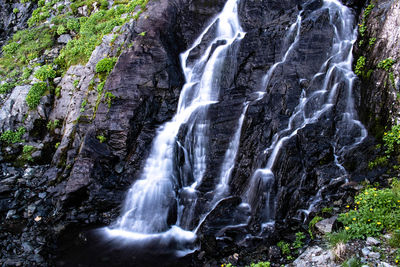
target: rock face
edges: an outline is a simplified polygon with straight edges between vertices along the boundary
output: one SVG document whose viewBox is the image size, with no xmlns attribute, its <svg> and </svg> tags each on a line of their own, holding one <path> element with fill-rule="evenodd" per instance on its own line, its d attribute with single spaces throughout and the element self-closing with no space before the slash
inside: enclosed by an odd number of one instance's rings
<svg viewBox="0 0 400 267">
<path fill-rule="evenodd" d="M 390 94 L 379 87 L 390 76 L 378 69 L 368 78 L 378 81 L 376 85 L 363 78 L 360 83 L 354 82 L 354 89 L 348 97 L 345 83 L 328 80 L 329 88 L 339 88 L 332 96 L 332 108 L 311 123 L 301 125 L 295 133 L 283 141 L 270 170 L 274 173 L 273 179 L 263 179 L 257 176 L 257 170 L 265 167 L 272 156 L 275 137 L 289 126 L 302 100 L 324 86 L 324 81 L 317 78 L 326 71 L 336 31 L 332 23 L 335 19 L 319 0 L 307 1 L 241 0 L 239 7 L 240 22 L 246 34 L 237 51 L 237 65 L 225 67 L 222 73 L 219 101 L 209 108 L 207 116 L 211 125 L 209 132 L 210 140 L 206 148 L 206 168 L 203 181 L 198 190 L 199 200 L 193 212 L 200 214 L 212 196 L 226 151 L 234 135 L 246 102 L 245 117 L 241 130 L 237 156 L 233 166 L 229 183 L 231 196 L 218 203 L 199 227 L 200 247 L 209 254 L 235 255 L 233 249 L 268 241 L 266 232 L 301 223 L 315 206 L 340 199 L 345 193 L 346 180 L 358 180 L 366 169 L 374 140 L 362 135 L 361 127 L 341 127 L 340 120 L 349 114 L 345 100 L 353 96 L 362 121 L 373 131 L 388 120 L 388 105 L 378 106 L 382 99 L 387 103 Z M 178 56 L 189 47 L 211 19 L 222 9 L 225 1 L 182 0 L 174 1 L 161 0 L 149 2 L 146 12 L 135 22 L 130 22 L 119 30 L 123 33 L 114 41 L 112 35 L 106 35 L 85 66 L 73 66 L 57 84 L 62 89 L 58 97 L 44 96 L 37 112 L 29 112 L 30 117 L 25 121 L 21 113 L 29 113 L 22 101 L 30 87 L 17 87 L 4 103 L 0 113 L 0 130 L 14 129 L 16 122 L 25 123 L 29 131 L 29 141 L 46 144 L 40 150 L 42 163 L 50 164 L 39 171 L 40 179 L 36 179 L 34 185 L 43 186 L 40 190 L 28 183 L 21 194 L 27 196 L 23 203 L 6 206 L 17 193 L 17 178 L 21 177 L 21 169 L 12 174 L 9 166 L 3 166 L 4 172 L 0 186 L 1 217 L 16 221 L 23 209 L 31 225 L 22 232 L 26 235 L 23 244 L 16 241 L 14 247 L 20 247 L 28 254 L 47 245 L 46 251 L 54 251 L 53 245 L 59 235 L 101 225 L 108 225 L 116 220 L 124 197 L 131 184 L 139 177 L 158 129 L 175 114 L 181 89 L 185 81 Z M 380 18 L 375 12 L 385 13 L 387 24 L 374 22 L 367 31 L 379 33 L 373 52 L 376 65 L 378 57 L 399 57 L 397 42 L 399 35 L 396 31 L 388 35 L 389 29 L 398 22 L 398 2 L 383 2 L 372 10 L 370 18 Z M 118 52 L 113 45 L 117 41 L 124 49 L 103 88 L 114 97 L 100 103 L 92 84 L 100 82 L 95 79 L 94 68 L 101 58 L 118 56 Z M 320 99 L 314 99 L 304 109 L 304 118 L 310 118 Z M 62 126 L 46 134 L 46 122 L 59 120 Z M 319 265 L 330 266 L 330 255 L 318 255 Z M 11 16 L 9 4 L 0 2 L 1 12 Z M 28 231 L 40 233 L 39 241 L 29 240 Z M 398 65 L 393 65 L 395 83 L 392 92 L 398 82 Z M 358 3 L 348 3 L 354 16 L 359 8 Z M 254 208 L 250 211 L 241 205 L 244 198 Z M 184 159 L 177 156 L 176 169 L 182 168 Z M 265 228 L 265 221 L 275 221 L 275 227 Z M 248 235 L 256 236 L 258 241 L 245 242 Z M 321 252 L 319 248 L 314 248 L 309 254 L 314 256 Z M 273 69 L 267 83 L 262 78 Z M 194 61 L 202 51 L 197 51 L 191 55 Z M 175 223 L 177 214 L 171 214 L 171 224 Z M 255 194 L 246 193 L 253 184 Z M 43 258 L 30 261 L 42 265 Z M 351 147 L 355 142 L 362 139 L 364 143 Z M 10 247 L 3 255 L 9 255 L 14 248 Z M 58 41 L 68 43 L 68 35 Z M 293 42 L 294 49 L 285 57 Z M 4 36 L 10 33 L 8 25 Z M 233 229 L 228 225 L 241 225 Z M 284 59 L 284 64 L 276 64 Z"/>
<path fill-rule="evenodd" d="M 28 1 L 24 3 L 16 2 L 12 1 L 2 0 L 0 2 L 0 49 L 11 35 L 18 30 L 23 29 L 25 26 L 27 21 L 30 17 L 32 12 L 36 6 L 35 2 Z"/>
<path fill-rule="evenodd" d="M 360 86 L 361 92 L 361 98 L 360 115 L 362 119 L 374 135 L 381 137 L 387 124 L 394 124 L 398 119 L 400 110 L 397 93 L 400 89 L 400 49 L 398 45 L 400 41 L 400 32 L 399 28 L 400 22 L 400 5 L 398 1 L 382 1 L 375 3 L 370 14 L 365 21 L 365 31 L 364 36 L 360 36 L 357 43 L 355 51 L 355 61 L 361 57 L 365 57 L 365 64 L 362 69 L 362 73 L 360 77 L 361 82 Z M 391 59 L 395 61 L 393 65 L 388 71 L 378 67 L 378 63 L 386 59 Z"/>
</svg>

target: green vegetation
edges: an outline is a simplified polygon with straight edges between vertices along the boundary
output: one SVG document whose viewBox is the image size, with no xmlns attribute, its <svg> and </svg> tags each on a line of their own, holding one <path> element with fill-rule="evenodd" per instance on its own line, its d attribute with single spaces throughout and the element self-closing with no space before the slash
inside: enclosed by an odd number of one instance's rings
<svg viewBox="0 0 400 267">
<path fill-rule="evenodd" d="M 104 58 L 97 63 L 96 68 L 96 72 L 99 73 L 107 73 L 107 74 L 111 72 L 114 67 L 115 64 L 117 60 L 117 58 Z"/>
<path fill-rule="evenodd" d="M 117 97 L 110 92 L 106 92 L 104 96 L 106 103 L 107 101 L 108 108 L 112 107 L 111 106 L 112 100 L 116 98 Z"/>
<path fill-rule="evenodd" d="M 23 151 L 21 157 L 23 161 L 33 161 L 32 154 L 36 149 L 32 146 L 28 145 L 24 145 L 23 147 Z"/>
<path fill-rule="evenodd" d="M 342 264 L 343 267 L 360 267 L 364 264 L 362 264 L 360 259 L 357 257 L 353 257 L 349 259 Z"/>
<path fill-rule="evenodd" d="M 367 236 L 378 236 L 384 231 L 394 231 L 400 228 L 400 180 L 393 180 L 391 188 L 387 188 L 378 190 L 375 188 L 366 188 L 353 198 L 355 204 L 354 209 L 350 209 L 345 213 L 340 214 L 338 220 L 343 223 L 344 227 L 349 239 L 363 238 Z"/>
<path fill-rule="evenodd" d="M 391 156 L 389 155 L 396 150 L 398 150 L 398 146 L 400 145 L 400 125 L 395 125 L 387 132 L 385 132 L 383 137 L 384 145 L 386 148 L 385 152 L 387 156 Z"/>
<path fill-rule="evenodd" d="M 375 44 L 376 40 L 376 38 L 375 37 L 371 37 L 370 39 L 369 37 L 369 46 L 371 47 Z"/>
<path fill-rule="evenodd" d="M 50 120 L 47 124 L 47 129 L 52 132 L 57 128 L 60 126 L 60 121 L 56 119 L 57 120 L 52 121 Z"/>
<path fill-rule="evenodd" d="M 126 3 L 117 5 L 113 8 L 106 10 L 101 10 L 92 14 L 88 18 L 82 17 L 78 20 L 74 20 L 74 23 L 70 22 L 66 27 L 78 33 L 78 38 L 71 40 L 61 52 L 59 56 L 56 60 L 56 62 L 61 68 L 65 70 L 70 66 L 76 64 L 83 64 L 87 62 L 96 46 L 100 44 L 103 36 L 109 33 L 117 26 L 121 26 L 132 18 L 137 19 L 144 10 L 148 0 L 136 0 Z M 84 1 L 78 1 L 70 5 L 74 13 L 80 5 L 83 5 Z M 141 6 L 141 10 L 135 13 L 136 6 Z M 121 18 L 121 14 L 130 14 L 125 18 Z"/>
<path fill-rule="evenodd" d="M 366 58 L 364 56 L 360 56 L 357 61 L 354 73 L 359 76 L 363 74 L 364 66 L 365 68 Z"/>
<path fill-rule="evenodd" d="M 81 80 L 74 80 L 73 84 L 75 88 L 77 88 L 80 81 Z"/>
<path fill-rule="evenodd" d="M 26 98 L 26 101 L 30 109 L 35 109 L 38 105 L 40 102 L 41 97 L 42 97 L 47 90 L 47 84 L 44 82 L 40 82 L 34 84 L 29 91 Z"/>
<path fill-rule="evenodd" d="M 36 78 L 41 81 L 46 81 L 50 79 L 54 79 L 56 76 L 56 72 L 53 68 L 53 66 L 49 65 L 44 65 L 36 71 L 34 75 L 35 77 Z"/>
<path fill-rule="evenodd" d="M 144 36 L 146 35 L 146 32 L 142 32 L 137 35 Z"/>
<path fill-rule="evenodd" d="M 101 143 L 103 143 L 107 140 L 105 136 L 101 135 L 98 135 L 97 138 L 100 142 Z"/>
<path fill-rule="evenodd" d="M 390 58 L 388 58 L 383 60 L 378 63 L 377 68 L 382 69 L 388 71 L 390 71 L 392 67 L 396 61 Z"/>
<path fill-rule="evenodd" d="M 378 166 L 387 166 L 388 164 L 388 158 L 385 156 L 379 156 L 381 157 L 377 157 L 375 160 L 368 163 L 368 169 L 371 170 Z"/>
<path fill-rule="evenodd" d="M 292 245 L 294 249 L 296 249 L 297 251 L 304 246 L 304 239 L 306 238 L 305 234 L 301 232 L 298 232 L 294 235 L 296 235 L 296 238 Z"/>
<path fill-rule="evenodd" d="M 87 104 L 87 100 L 85 100 L 87 99 L 83 100 L 82 104 L 81 102 L 81 107 L 80 111 L 82 114 L 85 110 L 85 108 Z"/>
<path fill-rule="evenodd" d="M 14 15 L 15 14 L 19 13 L 19 9 L 18 8 L 14 8 L 13 11 Z"/>
<path fill-rule="evenodd" d="M 15 131 L 7 130 L 1 134 L 0 139 L 2 141 L 9 144 L 16 143 L 25 142 L 22 140 L 22 136 L 26 133 L 26 129 L 25 128 L 21 126 Z"/>
<path fill-rule="evenodd" d="M 271 265 L 271 263 L 269 262 L 260 262 L 256 263 L 252 263 L 251 262 L 250 267 L 270 267 Z"/>
<path fill-rule="evenodd" d="M 337 244 L 341 243 L 345 243 L 351 239 L 351 237 L 347 231 L 345 230 L 339 230 L 341 231 L 330 233 L 329 232 L 326 236 L 329 243 L 331 247 L 335 247 Z"/>
<path fill-rule="evenodd" d="M 323 218 L 319 216 L 315 216 L 309 223 L 308 227 L 308 231 L 311 238 L 312 239 L 314 238 L 313 231 L 315 231 L 315 224 L 320 221 L 324 219 Z"/>
<path fill-rule="evenodd" d="M 281 240 L 281 242 L 280 240 L 277 244 L 277 246 L 280 248 L 283 255 L 290 255 L 290 244 L 286 242 Z"/>
<path fill-rule="evenodd" d="M 362 38 L 365 35 L 366 29 L 367 28 L 366 25 L 367 20 L 372 10 L 375 6 L 375 5 L 371 3 L 371 4 L 368 5 L 364 12 L 362 16 L 362 20 L 360 24 L 359 25 L 359 32 Z"/>
<path fill-rule="evenodd" d="M 8 83 L 3 83 L 5 84 L 1 84 L 0 87 L 0 94 L 5 94 L 11 91 L 14 86 L 12 84 Z"/>
</svg>

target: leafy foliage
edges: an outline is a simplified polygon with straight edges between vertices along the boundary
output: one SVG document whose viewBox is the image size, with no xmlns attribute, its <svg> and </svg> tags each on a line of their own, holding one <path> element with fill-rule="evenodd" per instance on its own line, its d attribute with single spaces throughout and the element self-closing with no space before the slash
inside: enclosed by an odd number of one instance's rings
<svg viewBox="0 0 400 267">
<path fill-rule="evenodd" d="M 40 102 L 41 97 L 42 97 L 47 90 L 47 84 L 44 82 L 40 82 L 34 84 L 29 91 L 26 98 L 27 103 L 30 109 L 35 109 L 38 105 Z"/>
<path fill-rule="evenodd" d="M 97 138 L 101 144 L 102 143 L 103 143 L 107 140 L 105 136 L 101 135 L 98 135 Z"/>
<path fill-rule="evenodd" d="M 365 68 L 366 58 L 364 56 L 360 56 L 357 61 L 354 73 L 359 76 L 363 74 L 364 66 Z"/>
<path fill-rule="evenodd" d="M 388 156 L 389 155 L 396 149 L 397 149 L 398 145 L 400 145 L 400 125 L 394 125 L 391 130 L 387 132 L 385 132 L 383 138 L 384 144 L 386 148 L 385 152 Z"/>
<path fill-rule="evenodd" d="M 390 70 L 396 61 L 390 58 L 388 58 L 383 60 L 378 63 L 377 68 L 382 69 L 387 71 L 391 71 Z"/>
<path fill-rule="evenodd" d="M 56 72 L 53 68 L 53 66 L 49 65 L 44 65 L 36 71 L 34 76 L 41 81 L 45 81 L 49 79 L 54 79 L 56 76 Z"/>
<path fill-rule="evenodd" d="M 0 139 L 2 141 L 8 143 L 16 143 L 23 142 L 22 137 L 26 132 L 26 130 L 25 128 L 21 126 L 15 131 L 8 130 L 1 134 Z"/>
<path fill-rule="evenodd" d="M 96 72 L 99 73 L 110 73 L 114 67 L 115 64 L 117 60 L 117 58 L 104 58 L 97 63 L 96 68 Z"/>
<path fill-rule="evenodd" d="M 313 232 L 315 229 L 315 224 L 320 221 L 324 219 L 323 218 L 319 216 L 315 216 L 309 223 L 308 227 L 308 231 L 310 235 L 310 236 L 313 240 L 313 237 L 314 239 Z"/>
<path fill-rule="evenodd" d="M 14 86 L 12 84 L 8 83 L 3 83 L 5 84 L 1 84 L 0 87 L 0 94 L 4 94 L 10 92 Z"/>
<path fill-rule="evenodd" d="M 354 197 L 355 206 L 354 209 L 340 215 L 338 219 L 340 221 L 344 224 L 345 230 L 351 239 L 362 238 L 368 236 L 377 236 L 384 230 L 391 231 L 400 228 L 400 181 L 396 180 L 392 183 L 392 187 L 384 189 L 378 190 L 375 188 L 367 188 Z"/>
<path fill-rule="evenodd" d="M 24 161 L 33 161 L 32 154 L 35 150 L 35 147 L 28 145 L 24 145 L 23 147 L 23 151 L 21 157 Z"/>
</svg>

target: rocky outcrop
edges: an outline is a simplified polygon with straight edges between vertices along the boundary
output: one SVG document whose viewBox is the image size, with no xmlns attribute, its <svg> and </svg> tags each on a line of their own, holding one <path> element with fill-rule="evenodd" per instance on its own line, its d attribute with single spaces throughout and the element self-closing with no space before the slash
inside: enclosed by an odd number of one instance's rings
<svg viewBox="0 0 400 267">
<path fill-rule="evenodd" d="M 18 1 L 13 1 L 1 0 L 0 3 L 0 49 L 4 45 L 7 40 L 18 30 L 25 28 L 27 20 L 31 17 L 32 12 L 36 7 L 36 3 L 32 1 L 27 1 L 23 3 Z"/>
<path fill-rule="evenodd" d="M 360 115 L 363 121 L 368 127 L 373 134 L 379 138 L 383 135 L 383 132 L 388 125 L 393 124 L 398 121 L 400 109 L 399 103 L 398 92 L 400 89 L 400 49 L 398 45 L 400 41 L 400 32 L 399 28 L 400 22 L 399 16 L 400 12 L 400 6 L 399 1 L 381 1 L 377 2 L 371 2 L 372 9 L 362 25 L 362 15 L 360 17 L 360 26 L 364 31 L 364 36 L 360 35 L 357 43 L 355 47 L 355 67 L 360 57 L 365 57 L 365 64 L 360 64 L 361 71 L 360 78 L 361 82 L 360 86 L 361 96 Z M 386 59 L 391 59 L 395 61 L 392 67 L 386 70 L 378 67 L 378 63 Z M 366 13 L 365 9 L 362 14 Z"/>
<path fill-rule="evenodd" d="M 4 234 L 4 238 L 15 245 L 2 254 L 9 255 L 13 249 L 26 255 L 39 248 L 45 248 L 41 255 L 48 258 L 57 237 L 66 233 L 86 239 L 79 234 L 80 229 L 109 224 L 115 220 L 127 189 L 138 178 L 158 128 L 172 117 L 176 111 L 180 91 L 185 81 L 180 65 L 179 54 L 187 49 L 212 17 L 220 11 L 225 1 L 182 0 L 149 2 L 147 9 L 139 19 L 113 31 L 122 33 L 115 40 L 113 34 L 105 35 L 85 66 L 71 66 L 62 79 L 53 81 L 59 89 L 59 96 L 52 92 L 41 100 L 38 111 L 29 111 L 23 101 L 30 86 L 17 87 L 5 101 L 0 114 L 0 126 L 1 130 L 14 129 L 18 123 L 24 123 L 29 132 L 28 141 L 44 144 L 39 163 L 49 164 L 39 170 L 31 183 L 21 178 L 24 201 L 7 209 L 6 205 L 17 194 L 19 177 L 23 176 L 22 170 L 5 165 L 0 191 L 1 216 L 15 223 L 26 210 L 24 220 L 30 222 L 28 228 L 17 232 L 24 236 L 23 243 L 12 239 L 12 234 Z M 211 123 L 206 159 L 208 167 L 199 190 L 200 200 L 194 212 L 200 213 L 212 194 L 224 155 L 236 128 L 245 103 L 249 103 L 241 132 L 240 146 L 230 182 L 232 196 L 221 201 L 205 219 L 198 231 L 201 249 L 210 255 L 224 256 L 233 255 L 243 246 L 256 246 L 277 241 L 276 235 L 289 226 L 301 224 L 316 203 L 322 205 L 347 196 L 346 180 L 359 180 L 364 175 L 374 141 L 367 138 L 362 145 L 345 151 L 339 158 L 335 151 L 353 142 L 358 133 L 352 132 L 336 135 L 339 120 L 344 109 L 345 88 L 341 84 L 335 97 L 335 107 L 314 123 L 299 128 L 297 134 L 287 140 L 278 155 L 273 170 L 275 177 L 270 186 L 270 199 L 260 192 L 251 199 L 256 207 L 251 213 L 240 205 L 255 170 L 265 166 L 272 151 L 265 150 L 273 143 L 273 136 L 286 128 L 301 98 L 306 94 L 322 86 L 322 80 L 312 81 L 329 56 L 335 32 L 330 23 L 329 9 L 320 9 L 323 1 L 263 1 L 241 0 L 239 9 L 240 21 L 246 34 L 237 51 L 237 64 L 222 71 L 219 102 L 210 107 L 208 117 Z M 377 68 L 368 78 L 363 77 L 354 94 L 356 107 L 360 110 L 360 116 L 372 132 L 377 133 L 377 125 L 383 125 L 389 118 L 388 103 L 392 103 L 394 90 L 398 87 L 398 62 L 393 67 L 394 83 L 390 83 L 390 74 Z M 398 2 L 381 2 L 373 9 L 367 24 L 369 34 L 377 38 L 375 45 L 370 48 L 365 71 L 382 59 L 389 57 L 398 58 L 397 32 L 389 31 L 398 21 Z M 266 87 L 262 79 L 275 63 L 280 61 L 295 37 L 287 32 L 301 11 L 302 20 L 298 44 L 285 63 L 278 66 Z M 95 71 L 96 64 L 105 57 L 119 57 L 115 67 L 106 80 L 103 93 L 109 93 L 109 99 L 100 97 L 96 88 L 102 81 Z M 270 217 L 276 221 L 276 226 L 266 230 L 278 232 L 245 242 L 247 235 L 260 235 L 265 202 L 274 207 Z M 315 248 L 309 255 L 321 255 L 321 265 L 330 265 L 330 256 Z M 48 121 L 60 121 L 60 127 L 50 131 L 45 130 Z M 39 241 L 28 238 L 30 232 L 40 236 Z M 241 225 L 235 229 L 223 228 L 228 224 Z M 196 51 L 191 56 L 194 61 L 202 51 Z M 356 14 L 359 2 L 351 4 Z M 258 99 L 258 91 L 266 91 L 262 98 Z M 43 265 L 42 258 L 30 260 Z M 68 35 L 58 41 L 68 43 Z M 367 53 L 358 48 L 355 54 Z M 377 21 L 387 16 L 384 24 Z M 180 159 L 177 159 L 177 168 L 181 168 Z M 250 214 L 251 222 L 245 225 Z M 24 251 L 16 250 L 21 245 Z"/>
</svg>

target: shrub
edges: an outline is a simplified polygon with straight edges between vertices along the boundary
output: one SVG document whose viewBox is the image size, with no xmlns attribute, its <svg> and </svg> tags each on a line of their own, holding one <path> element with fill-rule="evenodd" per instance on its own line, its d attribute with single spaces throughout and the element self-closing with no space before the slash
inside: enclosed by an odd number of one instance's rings
<svg viewBox="0 0 400 267">
<path fill-rule="evenodd" d="M 47 84 L 44 82 L 38 82 L 40 83 L 35 83 L 30 89 L 26 98 L 27 103 L 30 109 L 35 109 L 40 102 L 41 97 L 42 97 L 47 90 Z"/>
<path fill-rule="evenodd" d="M 354 210 L 350 210 L 346 213 L 340 214 L 338 220 L 344 224 L 345 230 L 352 239 L 357 238 L 362 238 L 368 236 L 378 236 L 383 230 L 390 231 L 394 230 L 400 227 L 400 196 L 397 192 L 400 182 L 396 180 L 392 183 L 392 188 L 388 188 L 379 190 L 375 188 L 369 188 L 364 190 L 354 197 L 355 205 Z"/>
<path fill-rule="evenodd" d="M 366 58 L 364 56 L 360 56 L 357 61 L 354 73 L 359 76 L 363 74 L 363 70 L 365 66 Z"/>
<path fill-rule="evenodd" d="M 392 59 L 388 58 L 383 60 L 378 63 L 377 68 L 382 69 L 387 71 L 391 71 L 390 70 L 396 61 Z"/>
<path fill-rule="evenodd" d="M 0 140 L 7 143 L 18 143 L 23 142 L 22 137 L 26 132 L 26 130 L 25 128 L 21 126 L 15 131 L 8 130 L 2 133 L 0 137 Z"/>
<path fill-rule="evenodd" d="M 391 130 L 387 132 L 385 132 L 383 138 L 384 144 L 386 148 L 385 152 L 388 156 L 389 155 L 396 149 L 397 149 L 398 145 L 400 145 L 400 125 L 394 125 Z"/>
<path fill-rule="evenodd" d="M 6 82 L 6 83 L 0 85 L 0 94 L 4 94 L 10 92 L 14 86 L 11 84 Z"/>
<path fill-rule="evenodd" d="M 60 35 L 61 35 L 67 32 L 67 29 L 63 26 L 65 25 L 59 25 L 57 29 L 57 34 Z"/>
<path fill-rule="evenodd" d="M 68 29 L 75 32 L 79 32 L 80 28 L 80 24 L 78 19 L 74 18 L 70 18 L 69 20 L 68 18 L 67 25 L 67 29 Z"/>
<path fill-rule="evenodd" d="M 280 248 L 283 255 L 289 255 L 291 251 L 290 252 L 290 247 L 289 243 L 286 242 L 281 240 L 281 242 L 280 240 L 277 244 L 277 246 Z"/>
<path fill-rule="evenodd" d="M 21 157 L 24 161 L 33 161 L 32 154 L 35 150 L 36 149 L 32 146 L 28 145 L 24 145 L 23 147 L 23 151 Z"/>
<path fill-rule="evenodd" d="M 43 66 L 36 71 L 34 76 L 41 81 L 45 81 L 49 79 L 54 79 L 56 76 L 56 72 L 51 65 L 46 65 L 44 66 Z"/>
<path fill-rule="evenodd" d="M 114 67 L 115 64 L 117 60 L 117 58 L 104 58 L 97 63 L 96 68 L 96 72 L 99 73 L 110 73 Z"/>
</svg>

